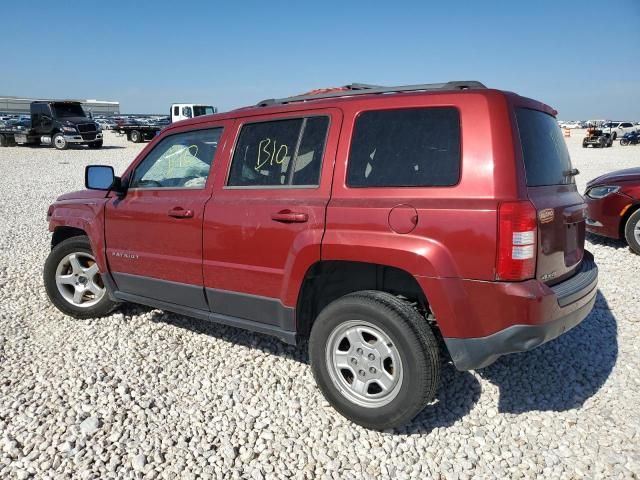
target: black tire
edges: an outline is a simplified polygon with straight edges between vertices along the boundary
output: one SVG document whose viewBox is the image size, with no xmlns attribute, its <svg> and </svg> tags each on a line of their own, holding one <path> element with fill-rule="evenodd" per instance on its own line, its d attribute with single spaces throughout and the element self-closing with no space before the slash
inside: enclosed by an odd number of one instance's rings
<svg viewBox="0 0 640 480">
<path fill-rule="evenodd" d="M 141 143 L 143 140 L 143 136 L 140 131 L 134 130 L 130 132 L 130 138 L 133 143 Z"/>
<path fill-rule="evenodd" d="M 598 139 L 598 147 L 600 148 L 604 148 L 606 145 L 606 141 L 603 136 Z"/>
<path fill-rule="evenodd" d="M 426 320 L 408 303 L 388 293 L 377 291 L 360 291 L 339 298 L 323 309 L 314 322 L 309 341 L 309 354 L 313 373 L 317 383 L 326 398 L 340 414 L 363 427 L 379 430 L 399 427 L 411 421 L 435 396 L 440 380 L 440 360 L 438 343 Z M 338 385 L 341 381 L 332 379 L 329 358 L 333 333 L 348 324 L 359 321 L 366 322 L 382 332 L 391 341 L 385 344 L 399 355 L 402 377 L 394 388 L 395 394 L 389 402 L 380 406 L 365 406 L 359 405 L 346 396 Z M 366 368 L 366 359 L 360 350 L 360 363 Z M 368 383 L 367 394 L 372 385 Z M 350 344 L 348 352 L 354 350 Z"/>
<path fill-rule="evenodd" d="M 110 313 L 118 304 L 111 300 L 106 289 L 100 300 L 93 305 L 85 307 L 79 307 L 64 298 L 57 285 L 56 280 L 56 273 L 59 265 L 64 258 L 73 253 L 93 255 L 88 237 L 84 236 L 77 236 L 64 240 L 52 249 L 45 262 L 43 274 L 45 288 L 48 296 L 51 301 L 59 310 L 68 315 L 79 319 L 102 317 Z"/>
<path fill-rule="evenodd" d="M 56 133 L 52 138 L 52 145 L 58 150 L 65 150 L 67 149 L 69 145 L 64 136 L 62 133 Z"/>
<path fill-rule="evenodd" d="M 583 141 L 582 146 L 583 148 L 587 148 L 588 147 L 588 143 L 585 141 Z"/>
<path fill-rule="evenodd" d="M 620 144 L 621 146 L 625 146 L 629 145 L 629 140 L 624 138 L 620 139 Z"/>
<path fill-rule="evenodd" d="M 0 134 L 0 147 L 7 147 L 9 142 L 4 134 Z"/>
<path fill-rule="evenodd" d="M 631 250 L 636 254 L 640 255 L 640 208 L 633 213 L 631 215 L 627 220 L 624 231 L 626 240 Z M 637 236 L 634 232 L 638 232 Z"/>
<path fill-rule="evenodd" d="M 94 149 L 98 149 L 102 148 L 103 144 L 103 141 L 101 140 L 99 141 L 93 142 L 88 144 L 89 148 Z"/>
<path fill-rule="evenodd" d="M 613 140 L 617 139 L 617 132 L 613 132 L 612 135 Z"/>
</svg>

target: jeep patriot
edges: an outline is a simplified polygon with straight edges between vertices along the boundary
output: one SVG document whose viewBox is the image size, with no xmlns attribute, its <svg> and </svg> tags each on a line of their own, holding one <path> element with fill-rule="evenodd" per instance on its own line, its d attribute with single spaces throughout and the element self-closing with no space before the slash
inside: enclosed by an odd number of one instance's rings
<svg viewBox="0 0 640 480">
<path fill-rule="evenodd" d="M 591 254 L 584 250 L 586 206 L 573 181 L 576 174 L 552 108 L 542 103 L 472 81 L 395 87 L 356 84 L 294 97 L 266 100 L 255 106 L 178 122 L 167 128 L 144 149 L 119 178 L 109 166 L 87 166 L 84 190 L 60 196 L 47 212 L 53 247 L 43 269 L 49 299 L 64 313 L 79 318 L 105 316 L 121 302 L 132 302 L 275 336 L 292 345 L 308 337 L 311 368 L 321 391 L 337 411 L 358 424 L 375 429 L 393 428 L 407 423 L 435 397 L 440 378 L 440 348 L 459 370 L 481 369 L 505 354 L 530 350 L 570 330 L 589 314 L 596 299 L 597 269 Z"/>
</svg>

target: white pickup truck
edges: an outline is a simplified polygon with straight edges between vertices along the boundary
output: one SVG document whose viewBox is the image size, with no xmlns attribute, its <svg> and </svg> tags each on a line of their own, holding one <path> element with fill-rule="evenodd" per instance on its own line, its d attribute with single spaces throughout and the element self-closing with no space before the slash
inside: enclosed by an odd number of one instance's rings
<svg viewBox="0 0 640 480">
<path fill-rule="evenodd" d="M 209 115 L 217 113 L 217 108 L 209 105 L 178 103 L 174 103 L 171 108 L 170 117 L 172 123 L 178 121 L 204 115 Z"/>
</svg>

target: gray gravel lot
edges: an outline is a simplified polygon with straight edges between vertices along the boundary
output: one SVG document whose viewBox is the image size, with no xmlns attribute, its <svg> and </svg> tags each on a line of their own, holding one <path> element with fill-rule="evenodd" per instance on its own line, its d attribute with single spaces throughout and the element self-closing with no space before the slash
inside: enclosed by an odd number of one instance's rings
<svg viewBox="0 0 640 480">
<path fill-rule="evenodd" d="M 437 400 L 403 431 L 378 433 L 353 425 L 330 408 L 315 385 L 307 360 L 307 347 L 291 348 L 272 338 L 130 305 L 107 318 L 82 321 L 63 316 L 47 300 L 40 273 L 51 242 L 45 218 L 48 205 L 60 194 L 82 187 L 84 165 L 105 162 L 121 172 L 141 148 L 108 132 L 103 151 L 13 147 L 0 150 L 0 478 L 346 478 L 532 478 L 637 478 L 640 474 L 640 288 L 640 257 L 633 255 L 623 243 L 589 237 L 588 244 L 600 267 L 600 290 L 595 310 L 582 324 L 564 336 L 529 353 L 508 356 L 479 372 L 461 373 L 446 365 Z M 579 131 L 568 140 L 575 166 L 583 172 L 578 179 L 581 192 L 587 180 L 606 171 L 640 165 L 640 146 L 582 150 Z"/>
</svg>

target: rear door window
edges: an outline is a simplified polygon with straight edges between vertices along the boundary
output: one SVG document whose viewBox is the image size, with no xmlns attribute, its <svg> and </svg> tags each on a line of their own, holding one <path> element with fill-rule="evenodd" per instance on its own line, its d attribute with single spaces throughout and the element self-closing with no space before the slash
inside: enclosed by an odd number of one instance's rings
<svg viewBox="0 0 640 480">
<path fill-rule="evenodd" d="M 347 174 L 347 186 L 352 187 L 418 187 L 451 186 L 457 184 L 460 176 L 461 153 L 460 146 L 460 119 L 458 110 L 452 107 L 432 107 L 424 108 L 372 111 L 363 112 L 356 118 Z"/>
<path fill-rule="evenodd" d="M 330 119 L 324 115 L 315 117 L 288 119 L 249 124 L 243 126 L 236 145 L 227 185 L 233 187 L 318 186 L 324 148 Z"/>
<path fill-rule="evenodd" d="M 516 108 L 516 116 L 526 173 L 527 185 L 531 187 L 574 183 L 574 177 L 569 175 L 572 166 L 567 146 L 556 120 L 553 116 L 540 111 L 526 108 Z"/>
</svg>

